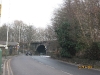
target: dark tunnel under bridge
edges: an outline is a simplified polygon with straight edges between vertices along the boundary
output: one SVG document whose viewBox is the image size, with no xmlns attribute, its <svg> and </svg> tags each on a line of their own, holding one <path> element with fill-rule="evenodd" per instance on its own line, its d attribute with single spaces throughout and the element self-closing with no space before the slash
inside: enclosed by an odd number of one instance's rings
<svg viewBox="0 0 100 75">
<path fill-rule="evenodd" d="M 46 49 L 44 45 L 39 45 L 36 50 L 37 53 L 40 54 L 46 55 Z"/>
</svg>

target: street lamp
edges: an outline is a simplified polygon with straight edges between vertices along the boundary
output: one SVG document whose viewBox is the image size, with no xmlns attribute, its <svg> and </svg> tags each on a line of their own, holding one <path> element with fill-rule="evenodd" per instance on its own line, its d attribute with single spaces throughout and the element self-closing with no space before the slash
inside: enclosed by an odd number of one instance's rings
<svg viewBox="0 0 100 75">
<path fill-rule="evenodd" d="M 5 50 L 6 48 L 6 56 L 5 59 L 7 57 L 8 49 L 8 37 L 9 27 L 7 25 L 7 34 L 6 45 Z"/>
<path fill-rule="evenodd" d="M 8 36 L 9 28 L 9 24 L 7 26 L 7 34 L 6 45 L 5 50 L 6 48 L 6 57 L 8 53 Z M 8 23 L 9 23 L 10 15 L 9 16 L 10 12 L 10 0 L 9 1 L 9 11 L 8 16 L 9 14 L 8 19 Z"/>
</svg>

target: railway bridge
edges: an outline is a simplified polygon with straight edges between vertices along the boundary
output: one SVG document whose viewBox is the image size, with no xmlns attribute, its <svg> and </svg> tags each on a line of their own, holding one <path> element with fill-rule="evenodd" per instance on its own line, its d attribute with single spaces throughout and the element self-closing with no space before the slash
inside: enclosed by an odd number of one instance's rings
<svg viewBox="0 0 100 75">
<path fill-rule="evenodd" d="M 30 49 L 34 52 L 32 53 L 39 54 L 47 54 L 48 52 L 52 52 L 56 50 L 58 50 L 59 46 L 57 41 L 53 40 L 54 41 L 45 41 L 35 42 L 31 42 L 30 45 Z"/>
</svg>

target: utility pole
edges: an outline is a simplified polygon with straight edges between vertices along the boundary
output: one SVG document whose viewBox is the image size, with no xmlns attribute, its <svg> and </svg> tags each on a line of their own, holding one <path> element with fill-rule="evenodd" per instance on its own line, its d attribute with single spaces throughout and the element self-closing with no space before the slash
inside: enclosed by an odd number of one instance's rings
<svg viewBox="0 0 100 75">
<path fill-rule="evenodd" d="M 9 27 L 7 25 L 7 34 L 6 45 L 5 50 L 6 48 L 6 54 L 5 58 L 7 58 L 8 51 L 7 53 L 8 49 L 8 37 Z"/>
<path fill-rule="evenodd" d="M 10 17 L 10 0 L 9 1 L 9 11 L 8 16 L 9 14 L 8 18 L 8 22 L 7 29 L 7 34 L 6 45 L 5 50 L 6 48 L 6 56 L 7 58 L 8 50 L 8 41 L 9 29 L 9 25 L 10 21 L 9 23 Z"/>
<path fill-rule="evenodd" d="M 17 51 L 19 55 L 19 49 L 20 45 L 19 47 L 20 41 L 20 25 L 19 27 L 19 42 L 17 48 L 18 46 Z"/>
<path fill-rule="evenodd" d="M 23 38 L 22 36 L 23 40 L 23 55 L 24 53 L 24 25 L 22 23 L 22 30 L 23 28 L 22 32 L 23 36 L 22 34 Z"/>
<path fill-rule="evenodd" d="M 20 25 L 19 27 L 19 44 L 20 42 Z"/>
</svg>

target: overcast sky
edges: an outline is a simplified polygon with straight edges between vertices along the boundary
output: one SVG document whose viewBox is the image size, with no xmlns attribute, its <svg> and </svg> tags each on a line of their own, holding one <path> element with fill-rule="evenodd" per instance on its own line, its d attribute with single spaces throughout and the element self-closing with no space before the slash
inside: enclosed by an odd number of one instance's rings
<svg viewBox="0 0 100 75">
<path fill-rule="evenodd" d="M 54 9 L 59 7 L 60 4 L 62 4 L 63 0 L 2 0 L 2 11 L 1 22 L 4 23 L 13 22 L 15 20 L 21 20 L 26 23 L 28 24 L 32 24 L 36 27 L 46 27 L 46 25 L 50 24 L 50 20 L 53 14 Z"/>
</svg>

